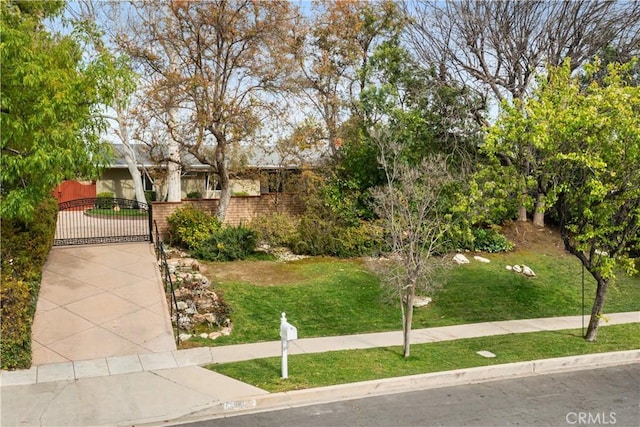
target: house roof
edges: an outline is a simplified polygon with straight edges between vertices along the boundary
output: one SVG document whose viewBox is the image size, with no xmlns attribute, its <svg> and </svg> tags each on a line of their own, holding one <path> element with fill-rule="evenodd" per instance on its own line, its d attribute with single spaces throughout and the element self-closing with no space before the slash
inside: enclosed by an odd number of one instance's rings
<svg viewBox="0 0 640 427">
<path fill-rule="evenodd" d="M 316 167 L 323 163 L 325 155 L 318 149 L 292 150 L 288 153 L 275 147 L 253 146 L 255 147 L 246 147 L 239 152 L 232 153 L 232 157 L 241 166 L 253 169 L 298 169 L 304 166 L 311 167 Z M 131 144 L 136 154 L 137 165 L 149 168 L 166 165 L 163 145 L 151 147 L 144 144 Z M 181 157 L 183 165 L 189 170 L 208 170 L 210 166 L 199 161 L 190 153 L 183 151 Z M 124 156 L 124 144 L 112 144 L 115 154 L 111 168 L 128 168 Z"/>
</svg>

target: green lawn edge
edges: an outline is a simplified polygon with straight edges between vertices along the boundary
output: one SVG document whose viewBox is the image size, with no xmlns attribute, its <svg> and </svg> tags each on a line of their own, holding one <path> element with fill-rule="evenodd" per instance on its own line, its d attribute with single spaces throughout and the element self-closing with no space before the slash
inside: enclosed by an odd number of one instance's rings
<svg viewBox="0 0 640 427">
<path fill-rule="evenodd" d="M 308 337 L 336 336 L 399 330 L 403 325 L 398 301 L 381 290 L 380 279 L 366 267 L 363 261 L 358 259 L 344 260 L 324 257 L 285 262 L 263 263 L 253 280 L 215 276 L 221 264 L 205 263 L 206 273 L 212 282 L 212 289 L 219 292 L 231 307 L 232 333 L 214 340 L 202 339 L 196 336 L 209 330 L 195 330 L 196 335 L 180 348 L 199 346 L 219 346 L 277 340 L 280 315 L 285 312 L 292 323 Z M 493 261 L 489 264 L 475 262 L 446 269 L 440 276 L 442 286 L 430 295 L 433 299 L 431 305 L 414 310 L 413 329 L 508 320 L 580 315 L 589 313 L 596 287 L 593 278 L 585 277 L 584 306 L 582 300 L 581 266 L 575 257 L 568 255 L 548 255 L 523 252 L 500 254 L 482 254 Z M 610 285 L 605 306 L 605 313 L 640 311 L 640 275 L 630 277 L 620 273 Z M 528 264 L 538 273 L 536 278 L 528 278 L 505 269 L 505 265 Z M 264 285 L 260 279 L 265 276 L 278 277 L 281 283 Z M 247 270 L 255 269 L 253 262 L 235 262 Z"/>
<path fill-rule="evenodd" d="M 297 355 L 288 355 L 288 379 L 281 379 L 281 357 L 275 357 L 221 364 L 207 365 L 208 369 L 271 392 L 279 392 L 428 373 L 484 366 L 560 357 L 638 349 L 640 341 L 640 322 L 620 325 L 601 325 L 596 342 L 587 342 L 582 338 L 580 329 L 502 335 L 411 345 L 411 358 L 402 358 L 402 347 L 398 346 Z M 496 358 L 485 358 L 475 352 L 485 350 L 495 353 Z"/>
</svg>

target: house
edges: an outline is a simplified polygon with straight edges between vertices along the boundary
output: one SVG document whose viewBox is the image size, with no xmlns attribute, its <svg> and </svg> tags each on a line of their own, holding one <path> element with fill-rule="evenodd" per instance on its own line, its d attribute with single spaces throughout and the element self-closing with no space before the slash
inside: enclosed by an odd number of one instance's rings
<svg viewBox="0 0 640 427">
<path fill-rule="evenodd" d="M 238 196 L 257 196 L 264 194 L 283 192 L 297 192 L 300 173 L 306 167 L 315 167 L 323 160 L 319 151 L 309 150 L 293 153 L 287 153 L 272 147 L 252 147 L 233 153 L 230 157 L 234 172 L 231 177 L 232 194 Z M 217 178 L 211 166 L 200 162 L 192 154 L 184 152 L 182 156 L 182 171 L 181 184 L 182 198 L 186 199 L 196 194 L 205 199 L 218 199 L 220 194 Z M 136 155 L 136 159 L 145 191 L 156 196 L 151 199 L 161 201 L 166 193 L 166 180 L 167 162 L 158 148 L 151 148 L 142 144 L 133 145 Z M 117 197 L 130 199 L 135 198 L 133 183 L 123 152 L 125 147 L 121 144 L 113 144 L 115 158 L 112 164 L 106 168 L 96 183 L 96 193 L 111 192 Z"/>
</svg>

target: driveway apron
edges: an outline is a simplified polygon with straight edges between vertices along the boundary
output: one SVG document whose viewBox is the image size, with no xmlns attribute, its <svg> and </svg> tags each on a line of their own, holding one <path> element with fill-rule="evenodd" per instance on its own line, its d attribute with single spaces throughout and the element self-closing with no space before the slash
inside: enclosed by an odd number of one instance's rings
<svg viewBox="0 0 640 427">
<path fill-rule="evenodd" d="M 152 245 L 148 243 L 122 243 L 102 245 L 57 247 L 52 248 L 44 268 L 40 292 L 32 332 L 32 345 L 33 365 L 39 365 L 126 355 L 163 352 L 176 350 L 170 319 L 162 282 Z"/>
</svg>

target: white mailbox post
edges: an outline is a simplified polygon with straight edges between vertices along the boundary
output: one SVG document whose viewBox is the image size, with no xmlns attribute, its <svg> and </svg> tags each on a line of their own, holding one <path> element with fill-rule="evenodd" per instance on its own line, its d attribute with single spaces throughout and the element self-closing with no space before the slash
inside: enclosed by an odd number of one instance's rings
<svg viewBox="0 0 640 427">
<path fill-rule="evenodd" d="M 298 339 L 297 332 L 297 328 L 287 322 L 286 318 L 286 314 L 283 312 L 281 316 L 281 323 L 280 330 L 282 354 L 282 378 L 284 379 L 288 378 L 288 345 L 289 341 Z"/>
</svg>

